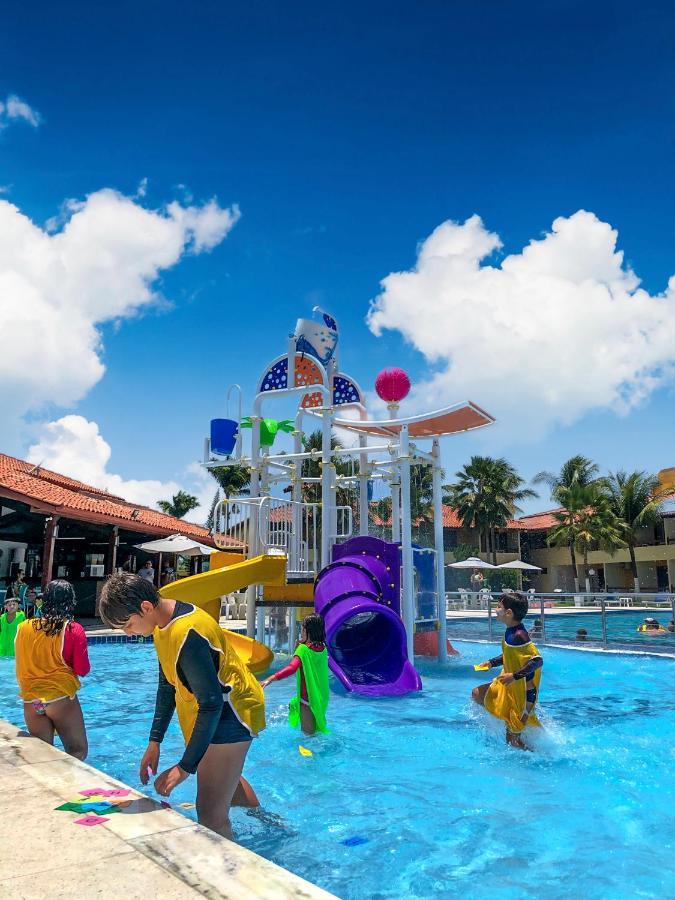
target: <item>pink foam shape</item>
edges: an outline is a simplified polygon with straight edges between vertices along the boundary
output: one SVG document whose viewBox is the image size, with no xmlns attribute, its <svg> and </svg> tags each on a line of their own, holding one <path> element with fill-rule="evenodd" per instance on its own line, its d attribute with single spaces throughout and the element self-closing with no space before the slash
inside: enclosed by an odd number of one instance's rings
<svg viewBox="0 0 675 900">
<path fill-rule="evenodd" d="M 98 796 L 109 796 L 110 792 L 106 789 L 100 788 L 92 789 L 83 790 L 79 792 L 80 795 L 85 797 Z"/>
<path fill-rule="evenodd" d="M 82 819 L 75 820 L 74 824 L 81 825 L 87 827 L 91 827 L 102 824 L 110 820 L 108 818 L 95 815 L 88 815 L 81 818 Z"/>
<path fill-rule="evenodd" d="M 126 797 L 132 792 L 128 789 L 112 789 L 106 792 L 106 796 L 111 797 Z"/>
</svg>

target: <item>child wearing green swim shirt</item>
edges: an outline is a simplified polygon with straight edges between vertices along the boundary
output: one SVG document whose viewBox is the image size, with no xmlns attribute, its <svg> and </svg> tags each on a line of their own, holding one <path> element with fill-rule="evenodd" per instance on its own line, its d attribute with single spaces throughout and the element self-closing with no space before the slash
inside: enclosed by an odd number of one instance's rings
<svg viewBox="0 0 675 900">
<path fill-rule="evenodd" d="M 19 601 L 12 597 L 5 600 L 4 607 L 5 611 L 0 617 L 0 657 L 15 657 L 14 644 L 17 630 L 20 623 L 26 619 L 25 615 L 23 611 L 19 610 Z"/>
<path fill-rule="evenodd" d="M 262 682 L 262 687 L 266 688 L 271 682 L 282 680 L 296 673 L 297 685 L 296 695 L 291 701 L 289 709 L 289 723 L 294 727 L 300 726 L 305 734 L 312 735 L 318 731 L 327 734 L 326 715 L 329 697 L 328 676 L 328 661 L 324 621 L 322 616 L 313 614 L 306 617 L 302 624 L 300 640 L 290 664 Z"/>
</svg>

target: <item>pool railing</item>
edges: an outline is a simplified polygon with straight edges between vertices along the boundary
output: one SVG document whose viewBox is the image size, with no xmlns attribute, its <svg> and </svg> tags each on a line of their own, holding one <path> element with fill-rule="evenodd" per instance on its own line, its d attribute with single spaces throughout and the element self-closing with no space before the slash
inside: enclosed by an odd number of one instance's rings
<svg viewBox="0 0 675 900">
<path fill-rule="evenodd" d="M 585 644 L 605 648 L 610 647 L 675 653 L 675 632 L 641 633 L 636 629 L 646 617 L 656 618 L 662 628 L 667 630 L 669 621 L 675 621 L 675 594 L 663 592 L 634 592 L 592 593 L 539 592 L 528 591 L 529 608 L 526 623 L 536 641 L 542 644 L 575 645 Z M 500 637 L 502 627 L 494 614 L 499 591 L 446 591 L 446 613 L 449 637 L 470 637 L 492 641 Z"/>
</svg>

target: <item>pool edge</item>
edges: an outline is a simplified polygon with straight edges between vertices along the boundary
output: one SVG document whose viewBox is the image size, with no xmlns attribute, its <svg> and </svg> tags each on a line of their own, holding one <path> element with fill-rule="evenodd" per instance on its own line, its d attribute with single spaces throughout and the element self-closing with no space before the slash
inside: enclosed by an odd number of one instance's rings
<svg viewBox="0 0 675 900">
<path fill-rule="evenodd" d="M 216 834 L 106 774 L 29 735 L 5 720 L 0 718 L 0 812 L 7 837 L 0 866 L 0 885 L 3 896 L 34 896 L 26 891 L 44 890 L 43 878 L 50 883 L 58 871 L 60 897 L 83 897 L 133 895 L 141 883 L 159 895 L 180 898 L 207 896 L 211 898 L 243 897 L 308 898 L 322 900 L 335 896 L 243 847 Z M 107 822 L 90 829 L 74 825 L 77 814 L 55 809 L 91 787 L 128 789 L 130 805 L 122 812 L 109 817 Z M 43 835 L 40 840 L 25 841 L 25 835 Z"/>
</svg>

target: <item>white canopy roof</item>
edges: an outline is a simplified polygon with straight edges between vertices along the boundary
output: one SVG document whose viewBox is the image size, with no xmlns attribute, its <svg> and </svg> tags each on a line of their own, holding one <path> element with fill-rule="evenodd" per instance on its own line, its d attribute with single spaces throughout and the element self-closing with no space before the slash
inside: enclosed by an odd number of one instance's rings
<svg viewBox="0 0 675 900">
<path fill-rule="evenodd" d="M 407 425 L 411 438 L 428 438 L 459 433 L 490 425 L 495 421 L 494 417 L 470 401 L 466 401 L 425 414 L 386 420 L 369 420 L 342 418 L 333 418 L 333 425 L 350 431 L 390 437 L 398 435 L 402 425 Z M 308 413 L 321 416 L 320 410 L 307 409 Z"/>
</svg>

